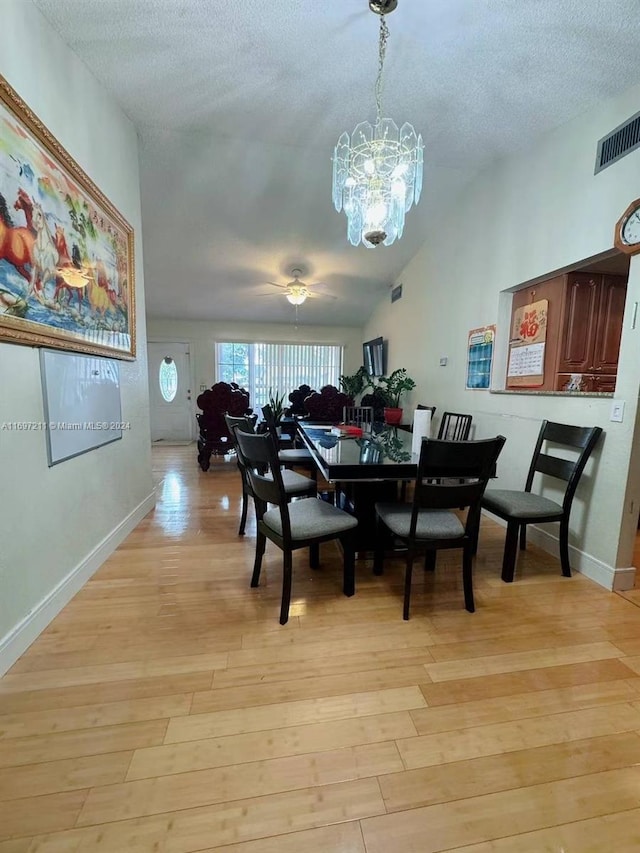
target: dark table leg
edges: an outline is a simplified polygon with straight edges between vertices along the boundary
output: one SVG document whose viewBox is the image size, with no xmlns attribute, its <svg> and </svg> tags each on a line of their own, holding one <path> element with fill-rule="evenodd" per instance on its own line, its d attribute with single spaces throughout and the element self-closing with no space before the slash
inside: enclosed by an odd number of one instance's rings
<svg viewBox="0 0 640 853">
<path fill-rule="evenodd" d="M 339 496 L 339 507 L 358 518 L 358 527 L 355 532 L 356 552 L 374 552 L 377 533 L 375 506 L 376 502 L 396 502 L 398 498 L 397 481 L 354 481 L 340 483 Z M 385 550 L 390 549 L 394 541 L 390 538 L 388 543 L 385 543 Z"/>
</svg>

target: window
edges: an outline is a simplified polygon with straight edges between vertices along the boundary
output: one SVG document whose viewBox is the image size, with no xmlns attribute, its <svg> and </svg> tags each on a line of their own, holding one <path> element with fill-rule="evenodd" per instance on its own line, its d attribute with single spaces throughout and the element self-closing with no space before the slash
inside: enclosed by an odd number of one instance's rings
<svg viewBox="0 0 640 853">
<path fill-rule="evenodd" d="M 342 369 L 342 347 L 337 345 L 245 343 L 226 342 L 217 344 L 217 380 L 235 383 L 249 391 L 252 408 L 257 410 L 268 402 L 269 390 L 286 394 L 305 383 L 317 390 L 328 384 L 337 386 Z"/>
<path fill-rule="evenodd" d="M 178 377 L 176 365 L 172 357 L 167 356 L 160 362 L 159 375 L 159 384 L 162 397 L 167 402 L 172 402 L 176 396 L 178 383 Z"/>
</svg>

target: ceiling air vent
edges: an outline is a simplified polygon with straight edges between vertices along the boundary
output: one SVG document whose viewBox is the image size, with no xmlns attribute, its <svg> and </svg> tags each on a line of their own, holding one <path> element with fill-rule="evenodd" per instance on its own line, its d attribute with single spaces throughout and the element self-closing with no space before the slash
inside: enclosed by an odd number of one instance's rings
<svg viewBox="0 0 640 853">
<path fill-rule="evenodd" d="M 639 112 L 598 141 L 595 171 L 596 174 L 640 146 L 640 112 Z"/>
<path fill-rule="evenodd" d="M 393 303 L 397 301 L 402 298 L 402 284 L 399 285 L 393 288 L 391 292 L 391 302 Z"/>
</svg>

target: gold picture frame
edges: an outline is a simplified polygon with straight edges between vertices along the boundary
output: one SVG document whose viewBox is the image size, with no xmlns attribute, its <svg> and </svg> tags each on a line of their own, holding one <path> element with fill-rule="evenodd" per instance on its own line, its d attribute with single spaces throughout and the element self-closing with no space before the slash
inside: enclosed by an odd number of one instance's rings
<svg viewBox="0 0 640 853">
<path fill-rule="evenodd" d="M 135 360 L 136 348 L 134 242 L 133 228 L 0 74 L 0 340 L 33 346 L 47 346 L 122 359 Z"/>
</svg>

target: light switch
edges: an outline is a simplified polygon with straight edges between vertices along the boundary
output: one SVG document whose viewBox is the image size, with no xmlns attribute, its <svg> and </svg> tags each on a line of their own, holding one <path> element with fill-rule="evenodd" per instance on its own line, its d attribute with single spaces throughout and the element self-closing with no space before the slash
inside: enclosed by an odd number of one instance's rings
<svg viewBox="0 0 640 853">
<path fill-rule="evenodd" d="M 445 356 L 439 358 L 439 365 L 445 367 L 443 366 L 447 366 L 448 360 L 449 359 Z"/>
<path fill-rule="evenodd" d="M 625 401 L 613 400 L 611 408 L 610 421 L 615 422 L 622 422 L 623 420 L 625 404 Z"/>
</svg>

